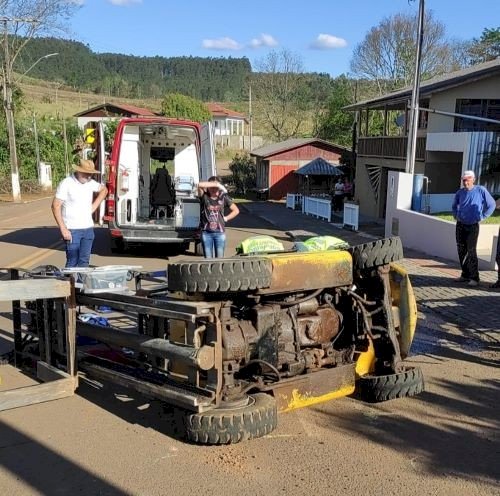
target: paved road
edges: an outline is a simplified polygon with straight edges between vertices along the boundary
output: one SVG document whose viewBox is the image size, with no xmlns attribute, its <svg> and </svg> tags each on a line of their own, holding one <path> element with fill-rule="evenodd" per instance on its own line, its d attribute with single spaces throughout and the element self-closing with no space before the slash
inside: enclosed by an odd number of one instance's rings
<svg viewBox="0 0 500 496">
<path fill-rule="evenodd" d="M 426 392 L 413 399 L 404 399 L 378 405 L 366 405 L 349 397 L 280 416 L 278 429 L 265 438 L 229 447 L 199 447 L 180 441 L 175 417 L 157 403 L 131 396 L 126 391 L 83 384 L 75 397 L 0 413 L 0 494 L 17 495 L 191 495 L 200 493 L 210 495 L 297 495 L 301 494 L 442 495 L 477 496 L 499 494 L 499 434 L 498 400 L 500 387 L 497 349 L 473 338 L 470 331 L 424 306 L 412 362 L 421 366 L 426 378 Z M 0 205 L 0 265 L 63 264 L 65 254 L 56 246 L 58 236 L 48 212 L 49 201 L 23 205 Z M 98 233 L 94 263 L 139 263 L 146 268 L 157 268 L 168 262 L 162 253 L 114 257 L 107 251 L 104 231 Z M 238 240 L 254 233 L 274 234 L 287 239 L 282 231 L 253 214 L 243 214 L 229 233 L 231 251 Z M 7 310 L 4 305 L 0 337 L 6 345 L 9 334 L 5 319 Z M 483 310 L 489 310 L 489 299 Z"/>
</svg>

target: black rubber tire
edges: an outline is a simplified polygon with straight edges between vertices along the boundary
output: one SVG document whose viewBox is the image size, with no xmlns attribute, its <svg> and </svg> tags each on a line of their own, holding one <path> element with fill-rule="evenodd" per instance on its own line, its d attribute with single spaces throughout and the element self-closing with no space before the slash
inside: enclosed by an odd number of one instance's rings
<svg viewBox="0 0 500 496">
<path fill-rule="evenodd" d="M 221 444 L 231 444 L 264 436 L 273 431 L 277 425 L 277 407 L 276 400 L 270 395 L 263 393 L 249 395 L 250 402 L 247 406 L 233 409 L 215 409 L 207 412 L 185 415 L 185 430 L 187 439 L 195 443 L 216 445 Z"/>
<path fill-rule="evenodd" d="M 223 292 L 244 291 L 267 288 L 271 284 L 272 262 L 265 258 L 250 258 L 226 259 L 214 259 L 195 262 L 187 262 L 173 263 L 168 266 L 168 286 L 170 290 L 189 293 L 204 292 Z"/>
<path fill-rule="evenodd" d="M 414 396 L 424 391 L 424 379 L 421 369 L 417 367 L 409 367 L 403 372 L 393 374 L 376 376 L 366 375 L 359 378 L 356 382 L 356 396 L 364 401 L 374 403 L 386 401 L 393 399 Z"/>
<path fill-rule="evenodd" d="M 400 237 L 394 237 L 381 239 L 368 243 L 353 246 L 348 249 L 352 256 L 354 269 L 369 269 L 388 264 L 403 258 L 403 249 Z"/>
<path fill-rule="evenodd" d="M 112 253 L 121 254 L 125 253 L 126 251 L 126 245 L 123 239 L 115 238 L 111 238 L 110 243 L 110 249 Z"/>
</svg>

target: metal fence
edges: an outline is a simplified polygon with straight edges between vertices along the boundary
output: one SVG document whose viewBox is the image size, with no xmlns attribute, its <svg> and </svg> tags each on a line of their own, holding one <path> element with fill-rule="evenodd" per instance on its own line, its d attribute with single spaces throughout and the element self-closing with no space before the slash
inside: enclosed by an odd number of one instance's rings
<svg viewBox="0 0 500 496">
<path fill-rule="evenodd" d="M 358 231 L 359 227 L 359 205 L 355 203 L 346 202 L 344 203 L 343 220 L 343 225 L 349 227 L 354 231 Z"/>
<path fill-rule="evenodd" d="M 303 199 L 303 207 L 302 209 L 303 213 L 327 220 L 329 223 L 331 220 L 331 210 L 332 208 L 330 199 L 323 199 L 305 196 Z"/>
</svg>

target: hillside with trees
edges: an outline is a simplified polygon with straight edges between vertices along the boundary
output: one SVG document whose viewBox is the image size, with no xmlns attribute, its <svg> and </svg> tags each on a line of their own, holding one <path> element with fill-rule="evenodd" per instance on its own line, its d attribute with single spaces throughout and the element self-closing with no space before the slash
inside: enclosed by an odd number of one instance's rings
<svg viewBox="0 0 500 496">
<path fill-rule="evenodd" d="M 29 72 L 32 77 L 50 81 L 57 81 L 76 89 L 125 98 L 136 98 L 159 97 L 168 92 L 179 92 L 204 101 L 238 101 L 245 97 L 247 86 L 246 82 L 251 72 L 251 66 L 248 58 L 178 57 L 142 57 L 129 55 L 106 53 L 95 53 L 87 46 L 77 41 L 71 41 L 54 38 L 32 38 L 16 62 L 14 69 L 21 73 L 40 57 L 50 53 L 59 53 L 49 63 L 39 63 Z"/>
</svg>

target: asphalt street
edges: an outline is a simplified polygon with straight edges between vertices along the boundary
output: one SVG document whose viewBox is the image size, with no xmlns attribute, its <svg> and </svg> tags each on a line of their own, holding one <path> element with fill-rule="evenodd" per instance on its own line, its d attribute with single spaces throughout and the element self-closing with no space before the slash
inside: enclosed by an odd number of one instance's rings
<svg viewBox="0 0 500 496">
<path fill-rule="evenodd" d="M 370 405 L 349 397 L 280 415 L 278 429 L 264 438 L 232 446 L 202 447 L 186 443 L 181 437 L 173 411 L 125 390 L 84 381 L 74 397 L 0 413 L 0 495 L 193 495 L 297 495 L 305 493 L 319 495 L 437 495 L 478 496 L 499 494 L 500 464 L 498 404 L 500 385 L 498 345 L 470 338 L 453 318 L 424 305 L 420 308 L 418 332 L 410 361 L 423 369 L 427 390 L 417 397 Z M 0 266 L 32 267 L 42 264 L 63 265 L 65 258 L 58 231 L 50 214 L 50 199 L 17 205 L 0 203 Z M 127 263 L 150 269 L 164 268 L 169 261 L 185 257 L 171 254 L 165 246 L 150 250 L 138 250 L 119 258 L 110 253 L 106 229 L 96 229 L 96 242 L 92 263 L 96 265 Z M 243 212 L 228 229 L 228 254 L 232 254 L 236 245 L 243 239 L 254 234 L 269 234 L 291 243 L 285 232 L 255 214 Z M 11 324 L 8 304 L 0 304 L 0 352 L 11 345 Z M 0 371 L 3 381 L 0 388 L 6 388 L 8 383 L 25 380 L 9 366 L 2 366 Z"/>
</svg>

